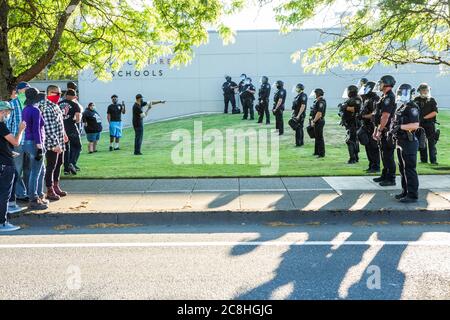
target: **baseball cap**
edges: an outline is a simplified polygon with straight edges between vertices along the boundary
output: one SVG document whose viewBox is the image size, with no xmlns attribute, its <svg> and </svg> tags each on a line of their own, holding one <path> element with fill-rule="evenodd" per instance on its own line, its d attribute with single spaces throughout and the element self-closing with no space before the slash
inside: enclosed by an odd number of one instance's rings
<svg viewBox="0 0 450 320">
<path fill-rule="evenodd" d="M 140 94 L 137 94 L 136 97 L 136 99 L 139 99 L 144 97 Z"/>
<path fill-rule="evenodd" d="M 10 106 L 9 102 L 5 101 L 0 101 L 0 111 L 6 110 L 10 110 L 13 109 L 11 105 Z"/>
<path fill-rule="evenodd" d="M 111 99 L 113 98 L 117 98 L 119 97 L 115 94 L 114 93 L 111 97 Z"/>
<path fill-rule="evenodd" d="M 30 88 L 30 87 L 29 83 L 25 82 L 19 82 L 16 87 L 17 92 L 19 90 Z"/>
</svg>

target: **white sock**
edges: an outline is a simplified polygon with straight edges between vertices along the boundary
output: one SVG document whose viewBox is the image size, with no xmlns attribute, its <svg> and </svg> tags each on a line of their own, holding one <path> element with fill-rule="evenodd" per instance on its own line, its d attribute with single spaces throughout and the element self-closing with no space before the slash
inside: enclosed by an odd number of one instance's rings
<svg viewBox="0 0 450 320">
<path fill-rule="evenodd" d="M 116 143 L 116 144 L 115 148 L 119 148 L 119 143 Z"/>
</svg>

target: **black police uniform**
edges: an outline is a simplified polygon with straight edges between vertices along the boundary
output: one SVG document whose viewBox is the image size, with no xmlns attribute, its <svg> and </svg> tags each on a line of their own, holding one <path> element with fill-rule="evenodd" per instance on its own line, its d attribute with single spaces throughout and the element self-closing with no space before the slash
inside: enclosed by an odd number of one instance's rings
<svg viewBox="0 0 450 320">
<path fill-rule="evenodd" d="M 222 87 L 224 98 L 224 113 L 228 113 L 228 107 L 230 102 L 231 102 L 232 108 L 234 111 L 236 108 L 236 103 L 235 96 L 234 87 L 238 87 L 236 83 L 230 80 L 223 83 Z"/>
<path fill-rule="evenodd" d="M 278 129 L 280 135 L 284 134 L 284 129 L 283 112 L 285 108 L 286 92 L 287 91 L 283 88 L 278 88 L 274 95 L 274 100 L 273 111 L 275 116 L 276 124 L 276 129 Z M 278 109 L 275 112 L 275 109 L 280 99 L 282 100 L 282 102 Z"/>
<path fill-rule="evenodd" d="M 305 108 L 299 118 L 298 125 L 299 123 L 299 125 L 296 130 L 295 137 L 296 146 L 302 146 L 304 143 L 304 121 L 306 113 L 307 99 L 307 95 L 303 92 L 301 92 L 294 98 L 292 107 L 293 111 L 293 117 L 298 117 L 300 110 L 302 105 L 305 105 Z"/>
<path fill-rule="evenodd" d="M 377 105 L 375 116 L 375 124 L 378 128 L 379 124 L 380 126 L 382 113 L 389 113 L 389 118 L 385 128 L 381 135 L 380 148 L 383 167 L 382 173 L 380 178 L 384 181 L 391 182 L 395 183 L 396 166 L 394 156 L 395 150 L 395 146 L 387 137 L 388 128 L 390 127 L 390 124 L 395 113 L 396 107 L 395 96 L 392 90 L 389 90 L 386 94 L 382 96 L 382 97 Z"/>
<path fill-rule="evenodd" d="M 246 80 L 241 80 L 238 85 L 238 90 L 240 102 L 242 107 L 243 107 L 243 101 L 241 93 L 244 91 L 245 84 L 244 81 Z"/>
<path fill-rule="evenodd" d="M 393 119 L 389 134 L 392 135 L 397 145 L 397 154 L 402 186 L 402 195 L 414 199 L 418 199 L 418 191 L 419 185 L 418 176 L 416 170 L 417 158 L 417 154 L 419 146 L 419 142 L 414 132 L 408 132 L 400 128 L 401 125 L 419 122 L 419 108 L 415 102 L 411 101 L 398 108 Z"/>
<path fill-rule="evenodd" d="M 433 164 L 437 162 L 436 137 L 435 139 L 436 129 L 435 125 L 436 121 L 436 117 L 429 119 L 424 119 L 424 117 L 432 112 L 438 112 L 437 103 L 434 98 L 430 97 L 431 98 L 415 97 L 414 102 L 419 106 L 420 120 L 420 125 L 425 131 L 426 135 L 430 162 Z M 420 149 L 420 156 L 421 162 L 428 163 L 428 158 L 427 147 L 423 148 L 425 149 Z"/>
<path fill-rule="evenodd" d="M 241 94 L 241 99 L 243 107 L 243 119 L 247 119 L 250 112 L 250 119 L 253 120 L 254 118 L 254 112 L 253 103 L 255 99 L 255 95 L 247 90 L 256 91 L 256 88 L 252 85 L 254 84 L 246 84 L 243 89 L 243 91 Z"/>
<path fill-rule="evenodd" d="M 349 162 L 355 163 L 359 161 L 359 146 L 357 138 L 358 122 L 358 118 L 362 105 L 362 100 L 359 96 L 355 96 L 347 99 L 343 105 L 345 109 L 342 116 L 342 121 L 347 131 L 346 143 L 348 148 L 349 156 Z M 347 107 L 351 107 L 354 108 L 354 112 L 347 111 Z"/>
<path fill-rule="evenodd" d="M 373 115 L 375 111 L 377 103 L 379 102 L 380 98 L 376 93 L 372 92 L 364 96 L 363 108 L 360 113 L 361 117 L 361 121 L 363 128 L 367 131 L 369 138 L 369 143 L 365 147 L 366 152 L 369 163 L 369 170 L 380 171 L 380 153 L 378 145 L 376 141 L 372 137 L 375 129 L 375 125 Z M 369 119 L 364 118 L 365 115 L 371 115 L 371 118 Z"/>
<path fill-rule="evenodd" d="M 315 100 L 311 108 L 310 115 L 310 121 L 314 120 L 315 117 L 318 112 L 322 112 L 322 116 L 314 125 L 315 144 L 314 155 L 321 157 L 325 157 L 325 145 L 323 133 L 325 123 L 326 105 L 326 100 L 321 97 Z"/>
<path fill-rule="evenodd" d="M 260 88 L 258 92 L 260 110 L 259 114 L 258 123 L 262 123 L 265 113 L 266 119 L 266 124 L 270 124 L 270 120 L 269 103 L 270 97 L 271 87 L 269 83 L 263 83 Z"/>
</svg>

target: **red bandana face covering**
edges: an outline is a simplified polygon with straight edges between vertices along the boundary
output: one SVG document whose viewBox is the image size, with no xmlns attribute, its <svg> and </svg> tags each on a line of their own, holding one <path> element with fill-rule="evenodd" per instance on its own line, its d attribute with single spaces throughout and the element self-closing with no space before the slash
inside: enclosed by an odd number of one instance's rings
<svg viewBox="0 0 450 320">
<path fill-rule="evenodd" d="M 52 96 L 48 96 L 47 98 L 49 98 L 47 99 L 54 103 L 57 104 L 59 101 L 60 97 L 56 95 Z"/>
</svg>

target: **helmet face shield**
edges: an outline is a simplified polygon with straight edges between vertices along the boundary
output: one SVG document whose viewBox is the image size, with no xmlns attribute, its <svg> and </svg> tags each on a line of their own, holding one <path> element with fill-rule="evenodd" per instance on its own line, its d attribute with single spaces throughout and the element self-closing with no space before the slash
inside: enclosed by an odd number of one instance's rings
<svg viewBox="0 0 450 320">
<path fill-rule="evenodd" d="M 345 88 L 342 94 L 342 98 L 347 99 L 349 98 L 348 92 L 348 88 Z"/>
<path fill-rule="evenodd" d="M 295 84 L 292 88 L 292 93 L 296 93 L 297 94 L 303 91 L 303 90 L 296 85 Z"/>
<path fill-rule="evenodd" d="M 314 88 L 309 95 L 310 98 L 316 98 L 316 94 Z"/>
<path fill-rule="evenodd" d="M 419 90 L 417 92 L 417 96 L 419 96 L 423 98 L 430 98 L 431 96 L 431 88 L 429 87 L 425 87 L 423 88 L 419 88 Z"/>
<path fill-rule="evenodd" d="M 403 89 L 399 88 L 397 91 L 396 99 L 397 101 L 402 103 L 406 103 L 411 101 L 412 97 L 411 92 L 412 94 L 412 90 L 408 89 Z"/>
<path fill-rule="evenodd" d="M 382 86 L 382 82 L 380 81 L 378 81 L 373 91 L 377 93 L 381 93 L 383 87 Z"/>
</svg>

